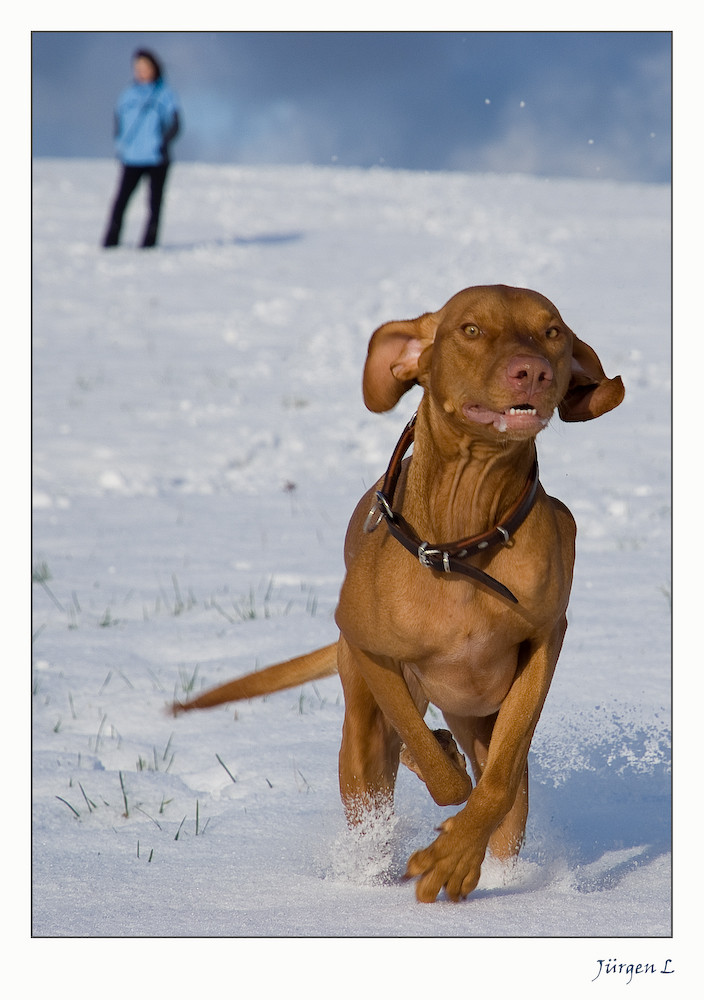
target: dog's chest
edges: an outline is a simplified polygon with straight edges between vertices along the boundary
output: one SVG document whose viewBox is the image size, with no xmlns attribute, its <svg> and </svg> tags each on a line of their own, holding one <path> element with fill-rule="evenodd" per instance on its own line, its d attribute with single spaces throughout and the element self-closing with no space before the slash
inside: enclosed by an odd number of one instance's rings
<svg viewBox="0 0 704 1000">
<path fill-rule="evenodd" d="M 429 700 L 443 710 L 460 714 L 483 715 L 496 711 L 509 689 L 515 675 L 520 645 L 530 634 L 531 628 L 522 617 L 499 601 L 458 580 L 442 581 L 446 586 L 439 587 L 437 577 L 422 578 L 425 587 L 412 600 L 388 599 L 383 607 L 378 607 L 369 649 L 380 643 L 379 652 L 390 655 L 413 673 Z M 410 598 L 407 580 L 405 597 Z M 428 586 L 435 592 L 431 599 Z"/>
<path fill-rule="evenodd" d="M 476 649 L 467 651 L 465 655 L 455 659 L 447 655 L 432 657 L 422 663 L 403 663 L 403 671 L 408 683 L 411 674 L 430 703 L 448 715 L 483 717 L 498 711 L 514 680 L 518 658 L 517 648 L 487 659 L 479 654 Z"/>
<path fill-rule="evenodd" d="M 390 627 L 398 634 L 404 630 L 404 637 L 399 642 L 399 658 L 404 664 L 404 670 L 412 673 L 431 702 L 445 712 L 467 715 L 483 716 L 498 710 L 515 677 L 521 643 L 527 638 L 527 626 L 511 611 L 497 606 L 493 615 L 487 614 L 486 603 L 492 599 L 481 595 L 468 606 L 453 609 L 449 601 L 438 615 L 419 609 L 413 619 L 390 621 Z"/>
</svg>

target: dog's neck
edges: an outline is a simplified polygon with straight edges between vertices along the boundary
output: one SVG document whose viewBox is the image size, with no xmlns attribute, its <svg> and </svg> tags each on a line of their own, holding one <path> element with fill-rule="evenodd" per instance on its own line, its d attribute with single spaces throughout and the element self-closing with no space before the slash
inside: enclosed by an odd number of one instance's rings
<svg viewBox="0 0 704 1000">
<path fill-rule="evenodd" d="M 416 423 L 413 455 L 408 471 L 404 492 L 403 513 L 421 535 L 439 542 L 480 533 L 493 527 L 517 499 L 524 488 L 532 467 L 535 455 L 535 440 L 511 441 L 502 437 L 495 441 L 485 432 L 470 433 L 436 407 L 426 394 L 421 402 Z"/>
</svg>

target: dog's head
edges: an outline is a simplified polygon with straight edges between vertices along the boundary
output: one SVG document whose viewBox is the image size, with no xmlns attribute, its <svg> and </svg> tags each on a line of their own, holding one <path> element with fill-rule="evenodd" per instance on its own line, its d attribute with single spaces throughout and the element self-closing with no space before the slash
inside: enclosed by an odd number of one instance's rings
<svg viewBox="0 0 704 1000">
<path fill-rule="evenodd" d="M 534 436 L 548 423 L 556 408 L 564 421 L 582 421 L 595 418 L 618 406 L 625 394 L 621 378 L 607 379 L 596 353 L 567 327 L 554 305 L 545 297 L 531 290 L 498 285 L 467 288 L 454 296 L 439 310 L 411 320 L 388 322 L 375 331 L 371 339 L 363 378 L 364 402 L 374 413 L 391 409 L 408 389 L 419 383 L 451 418 L 482 433 L 516 439 Z"/>
</svg>

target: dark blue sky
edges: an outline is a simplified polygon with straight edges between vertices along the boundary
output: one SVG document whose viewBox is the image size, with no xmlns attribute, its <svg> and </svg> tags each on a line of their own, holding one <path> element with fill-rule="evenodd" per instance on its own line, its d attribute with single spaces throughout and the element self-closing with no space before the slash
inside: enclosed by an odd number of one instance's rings
<svg viewBox="0 0 704 1000">
<path fill-rule="evenodd" d="M 160 56 L 183 107 L 184 132 L 173 148 L 176 160 L 251 164 L 315 163 L 431 170 L 493 171 L 663 182 L 670 179 L 671 37 L 667 32 L 35 32 L 32 37 L 33 151 L 35 156 L 112 157 L 112 108 L 119 91 L 131 81 L 130 57 L 136 46 L 150 47 Z"/>
</svg>

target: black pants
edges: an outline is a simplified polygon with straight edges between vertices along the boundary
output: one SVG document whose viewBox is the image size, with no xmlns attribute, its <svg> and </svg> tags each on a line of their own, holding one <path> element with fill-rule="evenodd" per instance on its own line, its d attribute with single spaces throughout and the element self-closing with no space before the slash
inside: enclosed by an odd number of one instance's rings
<svg viewBox="0 0 704 1000">
<path fill-rule="evenodd" d="M 156 244 L 163 193 L 169 164 L 166 162 L 158 165 L 148 166 L 139 166 L 123 165 L 123 171 L 119 188 L 112 207 L 111 217 L 103 243 L 104 247 L 116 246 L 119 242 L 120 231 L 126 207 L 142 176 L 148 176 L 150 181 L 149 208 L 149 215 L 142 242 L 142 247 L 150 247 Z"/>
</svg>

